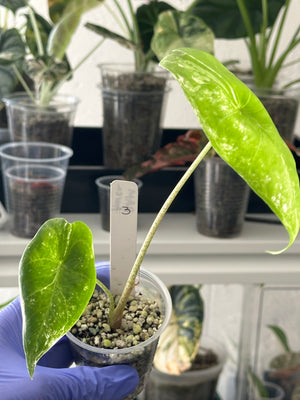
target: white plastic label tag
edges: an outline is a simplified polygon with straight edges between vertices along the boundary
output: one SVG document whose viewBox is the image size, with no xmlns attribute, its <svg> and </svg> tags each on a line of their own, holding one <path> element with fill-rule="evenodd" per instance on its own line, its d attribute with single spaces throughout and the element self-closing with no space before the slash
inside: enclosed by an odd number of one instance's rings
<svg viewBox="0 0 300 400">
<path fill-rule="evenodd" d="M 138 193 L 138 188 L 135 182 L 120 180 L 116 180 L 111 183 L 110 191 L 110 262 L 111 266 L 110 273 L 110 288 L 113 295 L 117 295 L 122 293 L 123 289 L 134 263 L 136 256 L 137 228 Z"/>
</svg>

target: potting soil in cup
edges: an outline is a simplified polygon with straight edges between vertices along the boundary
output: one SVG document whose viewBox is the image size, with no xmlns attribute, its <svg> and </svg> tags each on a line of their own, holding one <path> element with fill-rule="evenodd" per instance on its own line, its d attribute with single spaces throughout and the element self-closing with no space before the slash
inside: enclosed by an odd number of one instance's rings
<svg viewBox="0 0 300 400">
<path fill-rule="evenodd" d="M 62 169 L 51 167 L 47 167 L 29 166 L 26 170 L 26 177 L 21 178 L 25 171 L 21 171 L 22 168 L 14 167 L 10 169 L 6 172 L 8 177 L 9 187 L 9 195 L 8 199 L 10 203 L 11 215 L 11 232 L 17 236 L 31 238 L 45 221 L 53 217 L 59 213 L 65 173 Z"/>
</svg>

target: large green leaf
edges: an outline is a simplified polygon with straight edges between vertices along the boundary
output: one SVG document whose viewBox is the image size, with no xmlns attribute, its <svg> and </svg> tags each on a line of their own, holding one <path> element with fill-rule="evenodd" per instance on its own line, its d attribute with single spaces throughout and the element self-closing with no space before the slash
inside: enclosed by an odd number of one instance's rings
<svg viewBox="0 0 300 400">
<path fill-rule="evenodd" d="M 177 11 L 167 11 L 159 15 L 158 21 L 155 27 L 155 32 L 151 43 L 152 49 L 158 58 L 161 59 L 171 50 L 181 47 L 190 47 L 197 48 L 210 53 L 214 54 L 214 35 L 211 29 L 206 25 L 202 19 L 186 13 Z"/>
<path fill-rule="evenodd" d="M 202 18 L 213 31 L 216 37 L 228 39 L 246 37 L 247 33 L 237 4 L 237 0 L 195 0 L 189 10 L 192 14 Z M 257 33 L 260 31 L 262 22 L 262 0 L 244 0 L 245 5 L 249 13 L 254 32 Z M 280 10 L 286 0 L 267 0 L 268 8 L 268 26 L 272 26 L 277 17 Z"/>
<path fill-rule="evenodd" d="M 199 289 L 192 285 L 175 285 L 170 288 L 173 309 L 170 322 L 160 338 L 154 361 L 155 367 L 161 371 L 174 374 L 178 374 L 190 368 L 193 361 L 198 351 L 202 329 L 202 325 L 204 316 L 203 301 L 199 293 Z"/>
<path fill-rule="evenodd" d="M 56 23 L 50 35 L 48 45 L 48 54 L 61 59 L 64 57 L 67 48 L 80 22 L 82 14 L 98 6 L 105 0 L 71 0 L 73 1 L 63 2 L 66 6 L 62 8 L 62 13 L 60 19 Z"/>
<path fill-rule="evenodd" d="M 271 118 L 261 103 L 249 88 L 224 67 L 218 60 L 211 55 L 200 50 L 183 48 L 175 50 L 168 55 L 161 61 L 161 65 L 170 71 L 179 82 L 199 119 L 203 129 L 217 152 L 230 166 L 240 174 L 249 185 L 269 206 L 280 219 L 290 235 L 289 246 L 293 243 L 299 231 L 300 217 L 300 200 L 299 179 L 292 154 L 280 136 Z"/>
<path fill-rule="evenodd" d="M 92 233 L 84 223 L 78 221 L 71 224 L 61 218 L 56 218 L 47 221 L 40 229 L 24 251 L 20 264 L 20 286 L 24 328 L 23 335 L 24 348 L 29 373 L 32 377 L 37 360 L 61 337 L 68 331 L 79 318 L 86 306 L 95 288 L 96 278 Z"/>
</svg>

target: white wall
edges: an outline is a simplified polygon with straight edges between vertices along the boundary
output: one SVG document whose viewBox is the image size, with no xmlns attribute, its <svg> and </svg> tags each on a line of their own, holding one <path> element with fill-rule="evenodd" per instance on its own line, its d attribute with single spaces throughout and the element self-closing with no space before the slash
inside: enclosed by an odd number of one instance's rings
<svg viewBox="0 0 300 400">
<path fill-rule="evenodd" d="M 78 110 L 75 122 L 76 126 L 88 126 L 93 127 L 102 126 L 102 112 L 101 93 L 99 88 L 100 78 L 100 74 L 98 66 L 100 63 L 109 62 L 132 62 L 132 55 L 130 51 L 123 48 L 111 40 L 106 40 L 104 43 L 75 74 L 72 81 L 66 83 L 62 90 L 63 92 L 72 94 L 79 97 L 81 101 Z M 103 25 L 118 32 L 118 28 L 105 7 L 101 6 L 84 15 L 81 25 L 75 34 L 69 49 L 68 53 L 72 66 L 75 66 L 82 57 L 99 42 L 100 36 L 88 30 L 83 26 L 86 21 Z M 171 89 L 167 97 L 163 126 L 167 128 L 191 128 L 200 126 L 189 104 L 182 93 L 177 83 L 173 81 L 170 84 Z M 230 59 L 237 59 L 248 60 L 248 54 L 245 46 L 243 40 L 234 41 L 216 40 L 215 47 L 215 54 L 218 59 L 222 61 Z M 299 25 L 300 5 L 300 0 L 292 0 L 290 11 L 288 17 L 287 29 L 284 33 L 284 44 Z M 43 14 L 46 15 L 46 0 L 32 0 L 32 5 Z M 185 9 L 192 0 L 168 0 L 168 2 L 178 8 Z M 293 53 L 293 58 L 300 58 L 300 47 Z M 137 6 L 146 2 L 144 0 L 135 0 L 133 3 Z M 126 7 L 127 0 L 119 0 L 119 3 Z M 112 6 L 112 1 L 107 2 Z M 297 132 L 300 130 L 297 124 Z M 298 65 L 298 75 L 299 73 L 299 63 Z"/>
</svg>

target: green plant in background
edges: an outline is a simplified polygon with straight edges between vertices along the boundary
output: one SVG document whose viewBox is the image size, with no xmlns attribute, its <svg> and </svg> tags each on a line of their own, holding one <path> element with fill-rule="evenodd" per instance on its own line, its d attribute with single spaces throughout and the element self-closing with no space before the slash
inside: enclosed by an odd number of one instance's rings
<svg viewBox="0 0 300 400">
<path fill-rule="evenodd" d="M 295 63 L 300 63 L 300 57 L 293 62 L 289 62 L 288 58 L 295 49 L 299 49 L 300 39 L 300 24 L 296 29 L 292 36 L 288 41 L 283 43 L 283 34 L 285 26 L 287 22 L 287 15 L 291 4 L 291 0 L 225 0 L 221 1 L 215 0 L 198 0 L 193 3 L 191 11 L 195 14 L 200 16 L 213 31 L 216 38 L 231 39 L 244 38 L 249 53 L 254 81 L 256 87 L 273 87 L 276 79 L 281 70 Z M 289 86 L 300 81 L 298 78 L 286 84 Z M 284 47 L 280 51 L 280 45 Z"/>
<path fill-rule="evenodd" d="M 293 351 L 290 346 L 287 335 L 281 327 L 274 325 L 268 325 L 268 327 L 274 334 L 282 348 L 283 351 L 282 354 L 272 360 L 270 364 L 271 368 L 279 369 L 296 367 L 297 365 L 300 370 L 300 352 Z"/>
<path fill-rule="evenodd" d="M 102 36 L 116 41 L 121 45 L 133 51 L 136 71 L 146 71 L 169 51 L 175 48 L 192 46 L 213 53 L 214 49 L 214 36 L 210 28 L 196 15 L 191 14 L 189 10 L 183 11 L 176 10 L 173 6 L 163 1 L 151 0 L 135 9 L 132 0 L 127 0 L 127 8 L 121 5 L 119 0 L 112 0 L 112 8 L 109 4 L 109 0 L 105 0 L 104 5 L 108 8 L 117 24 L 121 27 L 123 34 L 121 35 L 102 26 L 90 23 L 85 26 Z"/>
<path fill-rule="evenodd" d="M 172 73 L 179 82 L 192 105 L 209 141 L 184 174 L 169 196 L 156 217 L 140 249 L 123 292 L 116 306 L 110 313 L 111 326 L 116 326 L 121 317 L 127 300 L 134 286 L 136 277 L 152 239 L 163 217 L 184 184 L 204 157 L 213 147 L 220 156 L 247 181 L 249 185 L 270 207 L 282 222 L 289 234 L 290 239 L 287 247 L 293 243 L 298 234 L 300 225 L 300 198 L 299 179 L 292 154 L 278 133 L 271 119 L 262 104 L 246 85 L 230 72 L 213 56 L 200 50 L 183 48 L 171 52 L 161 61 L 161 65 Z M 68 224 L 65 220 L 55 219 L 47 222 L 43 225 L 25 250 L 20 266 L 21 295 L 24 315 L 24 345 L 29 371 L 32 376 L 37 361 L 77 320 L 83 311 L 96 284 L 92 237 L 88 228 L 82 223 Z"/>
<path fill-rule="evenodd" d="M 102 0 L 74 0 L 70 1 L 58 0 L 48 0 L 49 21 L 44 18 L 36 12 L 27 0 L 0 0 L 1 12 L 5 13 L 3 25 L 0 29 L 0 75 L 1 97 L 13 90 L 19 81 L 34 103 L 41 105 L 47 105 L 65 82 L 72 77 L 74 72 L 99 45 L 92 49 L 72 70 L 66 55 L 66 51 L 79 24 L 83 13 L 99 5 Z M 15 22 L 15 27 L 9 28 L 11 19 Z"/>
<path fill-rule="evenodd" d="M 204 315 L 204 307 L 203 300 L 199 292 L 200 288 L 193 285 L 174 285 L 169 288 L 172 301 L 172 313 L 170 321 L 168 325 L 161 335 L 154 359 L 154 365 L 159 371 L 175 374 L 179 374 L 189 369 L 198 352 L 202 331 Z"/>
<path fill-rule="evenodd" d="M 248 375 L 249 383 L 254 395 L 254 399 L 265 399 L 269 398 L 269 394 L 267 389 L 263 381 L 250 369 L 248 372 Z"/>
<path fill-rule="evenodd" d="M 274 334 L 278 341 L 282 350 L 278 355 L 272 358 L 269 364 L 270 371 L 266 373 L 270 376 L 267 378 L 278 384 L 284 389 L 287 398 L 291 398 L 291 400 L 295 400 L 299 399 L 300 387 L 300 379 L 299 375 L 300 371 L 300 351 L 296 351 L 291 348 L 287 335 L 284 330 L 280 327 L 276 325 L 268 325 L 268 327 Z"/>
</svg>

